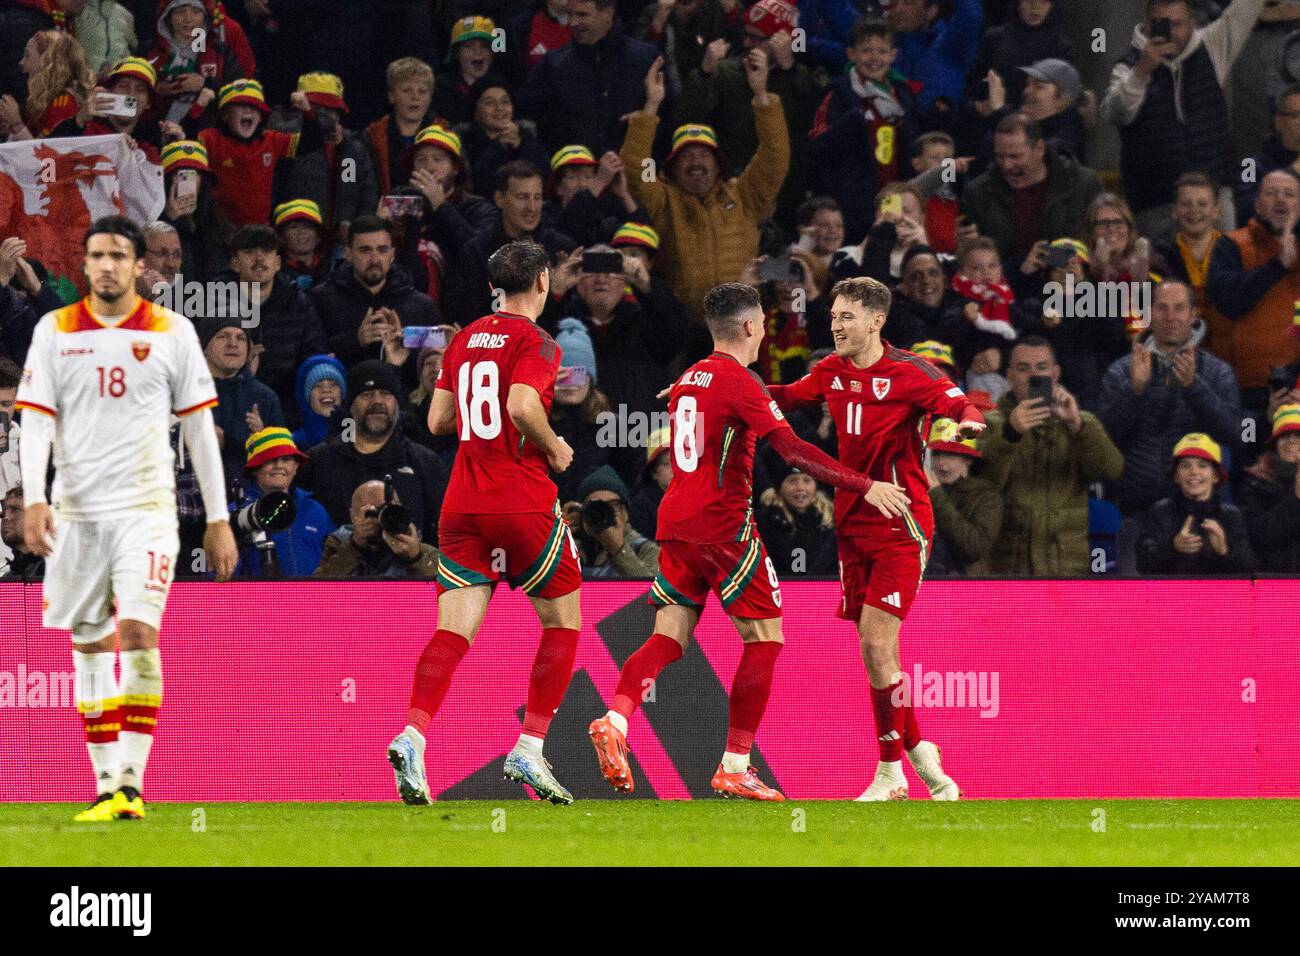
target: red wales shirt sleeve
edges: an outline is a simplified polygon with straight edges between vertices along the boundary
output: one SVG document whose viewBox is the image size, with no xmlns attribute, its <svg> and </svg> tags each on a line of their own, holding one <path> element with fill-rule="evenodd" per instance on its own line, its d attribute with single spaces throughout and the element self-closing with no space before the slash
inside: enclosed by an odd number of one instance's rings
<svg viewBox="0 0 1300 956">
<path fill-rule="evenodd" d="M 733 413 L 748 426 L 758 438 L 762 438 L 777 429 L 790 427 L 777 403 L 769 394 L 766 388 L 752 371 L 746 369 L 737 375 L 733 405 Z"/>
<path fill-rule="evenodd" d="M 907 378 L 909 397 L 915 404 L 928 411 L 957 422 L 966 421 L 984 422 L 983 416 L 969 401 L 961 387 L 937 369 L 932 367 L 924 368 L 909 363 Z"/>
<path fill-rule="evenodd" d="M 521 342 L 516 353 L 510 384 L 522 384 L 531 386 L 541 395 L 545 395 L 554 382 L 561 358 L 561 351 L 553 338 L 539 328 L 537 337 Z"/>
</svg>

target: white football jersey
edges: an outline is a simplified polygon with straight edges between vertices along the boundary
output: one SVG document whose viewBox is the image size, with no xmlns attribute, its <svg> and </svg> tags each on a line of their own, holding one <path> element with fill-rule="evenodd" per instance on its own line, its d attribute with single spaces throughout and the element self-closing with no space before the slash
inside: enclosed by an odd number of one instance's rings
<svg viewBox="0 0 1300 956">
<path fill-rule="evenodd" d="M 57 515 L 64 520 L 106 520 L 144 509 L 175 509 L 174 455 L 169 442 L 171 415 L 185 416 L 217 404 L 214 384 L 193 325 L 183 316 L 143 299 L 130 315 L 113 325 L 103 324 L 90 312 L 86 300 L 46 314 L 36 327 L 17 394 L 16 406 L 29 414 L 45 414 L 56 418 L 53 458 L 56 474 L 51 500 Z"/>
</svg>

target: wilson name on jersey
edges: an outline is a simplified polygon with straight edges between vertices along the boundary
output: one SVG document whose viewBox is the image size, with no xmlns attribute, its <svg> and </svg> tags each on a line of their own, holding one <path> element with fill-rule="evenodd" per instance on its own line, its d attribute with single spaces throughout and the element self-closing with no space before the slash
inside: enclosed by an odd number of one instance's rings
<svg viewBox="0 0 1300 956">
<path fill-rule="evenodd" d="M 757 441 L 775 429 L 790 426 L 758 377 L 727 353 L 716 352 L 690 367 L 671 388 L 669 404 L 673 476 L 658 510 L 657 539 L 706 543 L 746 540 L 755 533 L 751 505 L 754 452 Z"/>
<path fill-rule="evenodd" d="M 144 300 L 120 322 L 102 322 L 89 309 L 85 300 L 44 315 L 35 329 L 15 404 L 27 414 L 47 414 L 56 420 L 53 460 L 56 472 L 51 499 L 61 518 L 72 520 L 101 520 L 143 509 L 175 510 L 174 454 L 169 441 L 171 415 L 183 416 L 214 406 L 217 400 L 213 381 L 193 326 L 185 317 Z"/>
</svg>

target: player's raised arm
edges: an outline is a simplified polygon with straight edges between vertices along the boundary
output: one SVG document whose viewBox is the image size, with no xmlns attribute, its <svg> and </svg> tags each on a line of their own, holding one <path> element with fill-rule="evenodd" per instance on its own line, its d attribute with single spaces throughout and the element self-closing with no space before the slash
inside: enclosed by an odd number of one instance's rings
<svg viewBox="0 0 1300 956">
<path fill-rule="evenodd" d="M 819 403 L 824 400 L 817 377 L 814 372 L 810 372 L 790 385 L 775 384 L 766 386 L 768 393 L 783 413 L 803 407 Z"/>
<path fill-rule="evenodd" d="M 564 439 L 556 434 L 550 425 L 547 413 L 540 395 L 532 385 L 515 382 L 511 384 L 507 399 L 507 413 L 521 434 L 545 453 L 552 469 L 558 473 L 565 471 L 572 462 L 573 451 Z"/>
<path fill-rule="evenodd" d="M 920 357 L 915 357 L 912 374 L 908 375 L 907 384 L 915 404 L 942 417 L 948 418 L 958 423 L 959 438 L 974 438 L 984 430 L 985 422 L 982 413 L 969 401 L 961 387 Z"/>
</svg>

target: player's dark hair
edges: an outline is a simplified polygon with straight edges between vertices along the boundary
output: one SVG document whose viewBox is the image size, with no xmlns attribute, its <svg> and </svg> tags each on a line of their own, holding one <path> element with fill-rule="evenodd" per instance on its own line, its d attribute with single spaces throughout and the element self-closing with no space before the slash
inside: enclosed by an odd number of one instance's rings
<svg viewBox="0 0 1300 956">
<path fill-rule="evenodd" d="M 715 340 L 730 340 L 735 338 L 746 313 L 752 310 L 761 310 L 761 301 L 758 290 L 746 284 L 734 282 L 720 284 L 709 290 L 703 301 L 703 312 L 707 327 Z"/>
<path fill-rule="evenodd" d="M 527 239 L 507 243 L 495 251 L 487 260 L 487 274 L 491 286 L 507 295 L 524 293 L 531 289 L 539 276 L 549 268 L 549 257 L 545 248 L 537 243 Z"/>
<path fill-rule="evenodd" d="M 819 196 L 807 199 L 796 209 L 796 225 L 800 227 L 810 225 L 816 213 L 825 210 L 837 212 L 842 212 L 842 208 L 836 200 L 830 197 Z"/>
<path fill-rule="evenodd" d="M 889 313 L 892 302 L 892 294 L 887 286 L 876 279 L 864 276 L 840 280 L 832 287 L 830 294 L 830 302 L 841 296 L 866 308 L 869 313 Z"/>
<path fill-rule="evenodd" d="M 278 251 L 280 244 L 277 234 L 270 226 L 263 224 L 251 224 L 239 228 L 231 238 L 230 247 L 232 253 L 251 250 Z"/>
<path fill-rule="evenodd" d="M 1056 353 L 1051 341 L 1040 335 L 1027 335 L 1019 338 L 1012 345 L 1008 353 L 1008 357 L 1017 348 L 1021 347 L 1040 348 L 1047 348 L 1051 354 L 1054 364 L 1057 360 Z"/>
<path fill-rule="evenodd" d="M 99 234 L 107 234 L 120 236 L 129 240 L 135 252 L 135 259 L 143 258 L 147 251 L 147 247 L 143 232 L 135 222 L 123 216 L 112 215 L 102 217 L 91 224 L 83 237 L 83 249 L 87 246 L 89 239 L 93 236 Z"/>
<path fill-rule="evenodd" d="M 893 31 L 886 20 L 878 17 L 868 16 L 863 16 L 856 21 L 851 28 L 848 39 L 848 48 L 856 47 L 862 40 L 871 37 L 880 37 L 892 43 L 893 39 Z"/>
<path fill-rule="evenodd" d="M 21 377 L 21 370 L 17 364 L 12 360 L 6 357 L 0 357 L 0 389 L 16 388 L 19 386 Z"/>
<path fill-rule="evenodd" d="M 384 231 L 395 244 L 397 240 L 395 228 L 391 221 L 379 217 L 375 215 L 362 215 L 352 220 L 349 224 L 347 239 L 349 246 L 353 245 L 357 237 L 364 234 L 370 234 Z"/>
<path fill-rule="evenodd" d="M 508 162 L 498 168 L 494 180 L 494 191 L 498 193 L 505 193 L 509 191 L 511 181 L 515 179 L 522 179 L 543 178 L 541 172 L 537 166 L 530 161 L 521 159 Z"/>
</svg>

